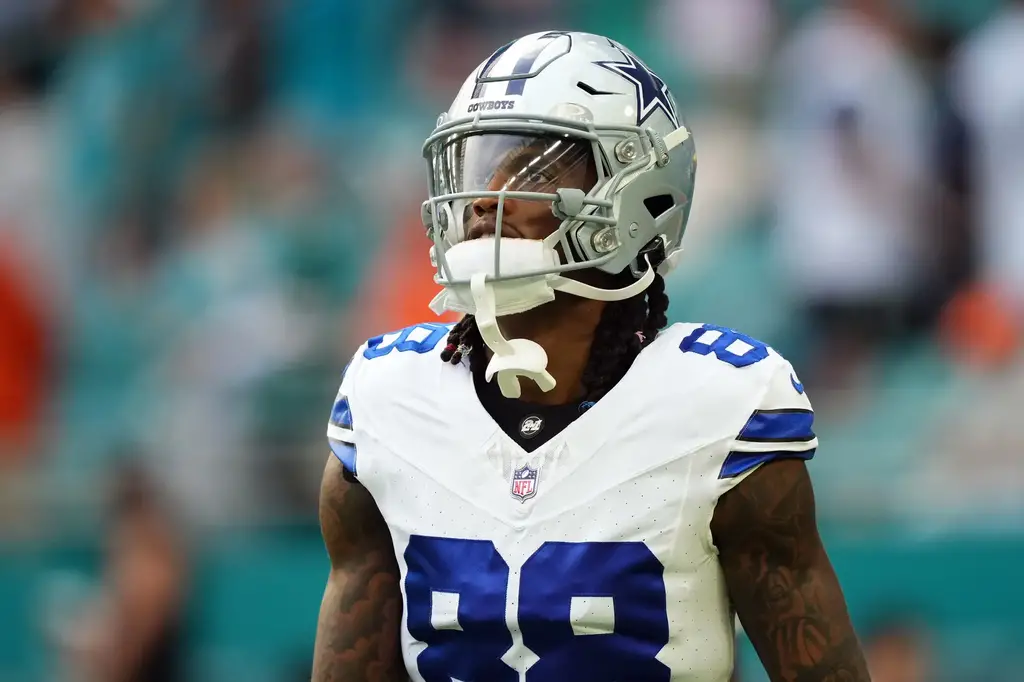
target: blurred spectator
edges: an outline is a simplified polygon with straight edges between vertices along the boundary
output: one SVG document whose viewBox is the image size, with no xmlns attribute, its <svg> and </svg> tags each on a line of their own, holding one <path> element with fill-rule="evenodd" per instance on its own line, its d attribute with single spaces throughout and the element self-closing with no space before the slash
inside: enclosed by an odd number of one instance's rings
<svg viewBox="0 0 1024 682">
<path fill-rule="evenodd" d="M 88 509 L 96 511 L 98 487 L 106 475 L 111 455 L 132 437 L 125 424 L 140 408 L 132 391 L 140 373 L 154 360 L 157 345 L 152 322 L 155 266 L 159 255 L 144 213 L 132 207 L 122 207 L 106 229 L 87 241 L 82 251 L 72 251 L 78 270 L 92 274 L 77 281 L 63 326 L 59 401 L 54 406 L 52 422 L 46 427 L 51 446 L 46 450 L 51 485 L 59 485 L 53 497 L 73 505 L 88 501 Z"/>
<path fill-rule="evenodd" d="M 202 47 L 212 83 L 212 114 L 215 121 L 229 129 L 251 124 L 260 112 L 267 93 L 267 77 L 265 60 L 267 49 L 261 3 L 244 0 L 204 0 L 208 16 L 204 24 L 205 33 Z"/>
<path fill-rule="evenodd" d="M 162 503 L 153 482 L 142 469 L 128 463 L 116 473 L 107 546 L 105 552 L 102 587 L 91 608 L 85 610 L 79 623 L 68 629 L 65 642 L 71 670 L 85 682 L 171 682 L 184 681 L 184 608 L 188 587 L 189 564 L 182 538 L 174 517 Z"/>
<path fill-rule="evenodd" d="M 1024 2 L 1013 0 L 966 40 L 953 65 L 953 93 L 958 110 L 966 120 L 976 141 L 971 161 L 972 182 L 977 188 L 974 218 L 979 230 L 979 251 L 980 259 L 979 288 L 992 303 L 1003 310 L 997 314 L 1019 325 L 1024 314 L 1024 195 L 1020 191 L 1020 179 L 1024 174 L 1024 82 L 1019 75 L 1024 59 Z"/>
<path fill-rule="evenodd" d="M 687 69 L 711 85 L 733 85 L 748 88 L 762 75 L 764 64 L 770 57 L 775 38 L 776 20 L 776 9 L 772 0 L 719 0 L 710 3 L 703 0 L 661 0 L 651 13 L 653 32 L 660 37 L 667 50 Z"/>
<path fill-rule="evenodd" d="M 48 404 L 54 371 L 54 342 L 51 336 L 51 311 L 34 285 L 33 273 L 19 257 L 19 246 L 0 232 L 0 465 L 26 459 L 40 444 L 42 417 Z"/>
<path fill-rule="evenodd" d="M 38 7 L 0 12 L 0 149 L 4 149 L 0 159 L 0 461 L 23 460 L 41 446 L 41 419 L 50 399 L 55 370 L 56 331 L 60 301 L 67 291 L 59 236 L 54 229 L 49 199 L 51 167 L 47 123 L 42 97 L 48 69 L 42 38 L 42 21 L 48 3 L 40 3 Z"/>
<path fill-rule="evenodd" d="M 774 168 L 768 189 L 776 212 L 775 241 L 790 292 L 819 336 L 817 358 L 807 364 L 806 379 L 818 388 L 854 387 L 874 349 L 903 330 L 908 305 L 927 277 L 929 234 L 925 234 L 922 211 L 932 189 L 928 169 L 931 134 L 927 90 L 903 45 L 902 27 L 891 4 L 882 0 L 848 0 L 818 11 L 792 34 L 776 65 L 770 140 Z M 819 391 L 819 404 L 827 397 Z"/>
<path fill-rule="evenodd" d="M 934 682 L 933 657 L 928 634 L 924 627 L 913 619 L 893 619 L 882 620 L 866 630 L 863 635 L 864 647 L 872 682 Z"/>
<path fill-rule="evenodd" d="M 409 3 L 404 0 L 377 0 L 373 2 L 353 2 L 349 0 L 304 0 L 300 4 L 289 0 L 266 0 L 257 4 L 264 8 L 267 37 L 267 75 L 273 104 L 321 131 L 339 130 L 361 119 L 368 119 L 379 127 L 383 111 L 393 116 L 399 107 L 388 106 L 398 101 L 403 109 L 413 103 L 398 87 L 402 49 L 421 3 Z"/>
<path fill-rule="evenodd" d="M 994 368 L 1003 366 L 1015 357 L 1021 344 L 1021 327 L 1019 318 L 1010 304 L 995 288 L 982 281 L 968 284 L 954 295 L 944 310 L 940 323 L 940 338 L 946 350 L 962 364 L 979 368 Z"/>
<path fill-rule="evenodd" d="M 211 74 L 202 64 L 195 27 L 198 20 L 192 2 L 96 0 L 67 0 L 63 4 L 62 23 L 65 36 L 65 55 L 55 79 L 52 101 L 57 159 L 56 188 L 59 224 L 76 249 L 110 225 L 120 207 L 127 205 L 139 207 L 161 219 L 146 221 L 147 229 L 164 230 L 169 190 L 197 134 L 204 115 Z"/>
<path fill-rule="evenodd" d="M 163 257 L 152 307 L 152 322 L 159 331 L 160 356 L 143 374 L 136 389 L 138 397 L 131 423 L 153 456 L 152 466 L 187 513 L 189 521 L 200 526 L 245 522 L 270 512 L 260 468 L 253 459 L 251 406 L 245 396 L 267 376 L 304 357 L 315 337 L 315 329 L 306 323 L 304 311 L 292 305 L 277 255 L 275 236 L 244 209 L 244 151 L 228 144 L 197 159 L 186 178 L 176 227 L 181 243 Z"/>
<path fill-rule="evenodd" d="M 938 26 L 921 29 L 921 42 L 924 48 L 924 62 L 930 75 L 934 116 L 934 139 L 930 156 L 935 175 L 934 201 L 930 202 L 926 216 L 933 237 L 934 263 L 912 313 L 913 323 L 930 326 L 935 322 L 945 303 L 958 292 L 973 281 L 977 271 L 977 230 L 976 219 L 971 210 L 976 198 L 977 185 L 969 167 L 975 140 L 955 102 L 950 75 L 950 63 L 958 44 L 956 34 L 946 27 Z"/>
</svg>

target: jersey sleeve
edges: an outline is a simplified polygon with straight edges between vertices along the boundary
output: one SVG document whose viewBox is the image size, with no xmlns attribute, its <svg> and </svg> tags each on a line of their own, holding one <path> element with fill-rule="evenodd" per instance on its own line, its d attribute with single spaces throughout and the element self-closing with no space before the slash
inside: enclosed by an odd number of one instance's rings
<svg viewBox="0 0 1024 682">
<path fill-rule="evenodd" d="M 326 434 L 331 451 L 341 462 L 346 471 L 355 476 L 357 472 L 357 443 L 356 443 L 352 403 L 356 394 L 355 389 L 356 380 L 363 357 L 363 348 L 361 347 L 343 371 L 341 384 L 331 411 Z"/>
<path fill-rule="evenodd" d="M 723 463 L 719 479 L 735 479 L 751 472 L 762 464 L 779 459 L 795 458 L 807 460 L 814 456 L 818 441 L 813 429 L 814 414 L 809 400 L 790 363 L 780 356 L 778 366 L 770 378 L 761 400 L 731 443 L 729 453 Z"/>
</svg>

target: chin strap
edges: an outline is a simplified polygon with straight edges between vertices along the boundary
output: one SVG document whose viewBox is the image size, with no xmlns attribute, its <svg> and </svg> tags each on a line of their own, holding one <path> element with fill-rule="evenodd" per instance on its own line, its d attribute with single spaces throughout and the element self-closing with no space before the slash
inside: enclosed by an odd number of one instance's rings
<svg viewBox="0 0 1024 682">
<path fill-rule="evenodd" d="M 484 376 L 488 382 L 496 375 L 500 390 L 506 398 L 517 399 L 521 396 L 520 376 L 534 381 L 544 392 L 552 390 L 557 382 L 546 370 L 548 356 L 540 345 L 528 339 L 505 339 L 501 333 L 497 321 L 494 291 L 485 284 L 486 274 L 478 273 L 471 278 L 471 290 L 476 310 L 475 317 L 477 326 L 482 338 L 493 353 Z"/>
<path fill-rule="evenodd" d="M 526 339 L 507 339 L 502 335 L 497 320 L 495 291 L 486 284 L 486 273 L 477 273 L 470 278 L 470 290 L 474 303 L 476 324 L 483 340 L 493 353 L 485 372 L 487 382 L 496 376 L 501 393 L 507 398 L 518 399 L 522 392 L 519 378 L 523 377 L 534 381 L 543 392 L 551 391 L 557 382 L 546 369 L 548 359 L 545 350 L 536 342 Z M 550 286 L 554 289 L 585 298 L 606 301 L 625 300 L 641 293 L 649 287 L 655 276 L 655 268 L 651 267 L 649 258 L 645 256 L 648 266 L 643 275 L 630 285 L 617 289 L 602 289 L 563 277 L 553 277 Z"/>
<path fill-rule="evenodd" d="M 650 286 L 656 274 L 655 269 L 651 267 L 649 258 L 644 256 L 648 266 L 642 276 L 630 285 L 617 289 L 605 289 L 591 286 L 575 280 L 560 277 L 552 284 L 552 288 L 566 293 L 593 300 L 610 301 L 618 301 L 630 298 L 643 292 Z"/>
</svg>

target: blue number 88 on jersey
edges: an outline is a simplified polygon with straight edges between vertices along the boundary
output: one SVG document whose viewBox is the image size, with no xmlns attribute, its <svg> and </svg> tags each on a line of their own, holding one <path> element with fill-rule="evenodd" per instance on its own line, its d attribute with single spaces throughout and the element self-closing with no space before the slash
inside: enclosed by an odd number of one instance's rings
<svg viewBox="0 0 1024 682">
<path fill-rule="evenodd" d="M 412 536 L 404 554 L 408 569 L 405 581 L 408 632 L 427 646 L 417 657 L 417 667 L 426 682 L 518 682 L 518 672 L 503 659 L 515 643 L 509 627 L 517 628 L 523 643 L 537 658 L 526 674 L 526 682 L 560 682 L 575 679 L 591 682 L 668 682 L 671 672 L 655 655 L 670 641 L 663 565 L 643 542 L 545 543 L 525 561 L 521 569 L 516 613 L 506 616 L 511 568 L 490 541 Z M 614 624 L 610 632 L 577 635 L 573 623 L 573 607 L 588 599 L 610 600 Z M 440 603 L 457 604 L 457 623 L 438 623 L 433 612 Z"/>
</svg>

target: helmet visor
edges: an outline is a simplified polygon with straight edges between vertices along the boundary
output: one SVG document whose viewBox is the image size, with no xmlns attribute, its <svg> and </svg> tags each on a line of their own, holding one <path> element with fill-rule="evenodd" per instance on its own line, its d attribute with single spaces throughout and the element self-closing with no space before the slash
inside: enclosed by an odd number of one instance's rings
<svg viewBox="0 0 1024 682">
<path fill-rule="evenodd" d="M 553 194 L 556 189 L 570 187 L 589 191 L 598 182 L 593 147 L 589 141 L 564 136 L 505 133 L 482 133 L 455 137 L 436 144 L 432 153 L 433 185 L 435 196 L 462 193 L 491 192 L 528 192 Z"/>
</svg>

